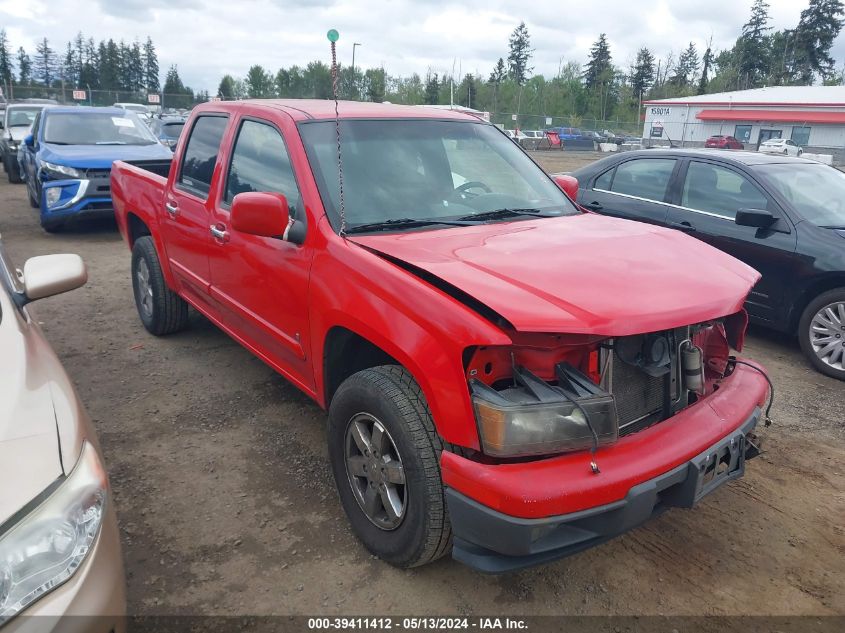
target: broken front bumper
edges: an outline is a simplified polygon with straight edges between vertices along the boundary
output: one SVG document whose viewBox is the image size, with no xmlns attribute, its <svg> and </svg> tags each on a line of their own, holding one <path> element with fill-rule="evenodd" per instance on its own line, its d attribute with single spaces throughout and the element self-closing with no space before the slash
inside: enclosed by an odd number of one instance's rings
<svg viewBox="0 0 845 633">
<path fill-rule="evenodd" d="M 489 574 L 505 572 L 555 560 L 599 544 L 645 522 L 670 507 L 689 507 L 724 483 L 743 475 L 748 435 L 757 425 L 768 389 L 764 378 L 752 369 L 739 365 L 733 375 L 713 394 L 663 422 L 597 451 L 596 458 L 602 473 L 594 475 L 589 470 L 590 452 L 580 452 L 532 462 L 496 465 L 475 463 L 452 453 L 442 453 L 441 465 L 454 537 L 453 558 Z"/>
</svg>

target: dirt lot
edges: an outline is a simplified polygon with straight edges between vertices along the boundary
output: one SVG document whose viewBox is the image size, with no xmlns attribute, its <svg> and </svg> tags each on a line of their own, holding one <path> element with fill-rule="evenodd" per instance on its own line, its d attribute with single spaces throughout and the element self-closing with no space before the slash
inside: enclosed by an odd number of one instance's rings
<svg viewBox="0 0 845 633">
<path fill-rule="evenodd" d="M 448 559 L 421 569 L 400 572 L 370 557 L 350 533 L 333 487 L 326 456 L 323 412 L 277 375 L 196 314 L 189 329 L 179 335 L 157 340 L 143 331 L 132 300 L 128 251 L 111 225 L 98 225 L 55 236 L 44 233 L 27 203 L 24 187 L 0 183 L 0 233 L 19 266 L 29 256 L 58 252 L 79 252 L 89 265 L 90 280 L 86 288 L 38 303 L 33 310 L 76 384 L 98 428 L 110 470 L 120 520 L 129 587 L 129 607 L 132 614 L 674 614 L 845 614 L 845 425 L 843 413 L 845 385 L 814 373 L 803 360 L 794 341 L 753 330 L 746 354 L 767 365 L 778 388 L 773 427 L 764 432 L 767 454 L 749 464 L 747 477 L 725 487 L 692 511 L 676 510 L 608 544 L 554 564 L 503 577 L 484 577 Z M 540 157 L 551 171 L 574 169 L 595 155 Z"/>
</svg>

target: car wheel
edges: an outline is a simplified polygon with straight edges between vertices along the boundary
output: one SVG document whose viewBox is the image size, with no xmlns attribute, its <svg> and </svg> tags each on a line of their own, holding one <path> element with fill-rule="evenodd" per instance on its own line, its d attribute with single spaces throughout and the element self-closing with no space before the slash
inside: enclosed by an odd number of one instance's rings
<svg viewBox="0 0 845 633">
<path fill-rule="evenodd" d="M 801 157 L 803 153 L 803 150 L 799 149 L 796 156 Z"/>
<path fill-rule="evenodd" d="M 16 160 L 6 154 L 3 162 L 5 171 L 6 171 L 9 182 L 15 184 L 22 182 L 19 167 Z"/>
<path fill-rule="evenodd" d="M 802 315 L 799 325 L 799 338 L 802 350 L 815 368 L 822 373 L 841 380 L 845 380 L 845 288 L 839 288 L 824 293 L 809 303 Z"/>
<path fill-rule="evenodd" d="M 158 336 L 174 333 L 184 328 L 188 320 L 188 304 L 168 287 L 164 278 L 152 238 L 147 235 L 135 241 L 132 252 L 131 270 L 134 296 L 139 316 L 145 328 L 152 334 Z"/>
<path fill-rule="evenodd" d="M 330 461 L 341 502 L 354 532 L 369 551 L 394 566 L 405 568 L 422 565 L 440 558 L 451 547 L 451 533 L 438 460 L 443 447 L 435 429 L 429 408 L 418 384 L 406 370 L 398 366 L 381 366 L 358 372 L 344 381 L 336 391 L 329 408 L 328 437 Z"/>
</svg>

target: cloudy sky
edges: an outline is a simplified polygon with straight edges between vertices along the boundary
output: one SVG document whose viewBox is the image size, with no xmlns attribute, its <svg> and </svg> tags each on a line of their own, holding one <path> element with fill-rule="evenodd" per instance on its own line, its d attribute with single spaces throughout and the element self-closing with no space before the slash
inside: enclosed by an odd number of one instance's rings
<svg viewBox="0 0 845 633">
<path fill-rule="evenodd" d="M 236 0 L 229 2 L 193 0 L 0 0 L 0 27 L 5 28 L 15 51 L 20 45 L 32 53 L 37 39 L 46 36 L 58 50 L 80 30 L 97 40 L 111 37 L 129 42 L 151 36 L 157 47 L 162 74 L 170 64 L 177 64 L 184 82 L 196 90 L 215 91 L 223 73 L 243 77 L 250 65 L 258 63 L 272 70 L 317 59 L 330 60 L 325 32 L 331 27 L 339 30 L 338 56 L 341 63 L 350 63 L 353 41 L 363 44 L 356 51 L 356 66 L 383 66 L 390 74 L 401 74 L 451 71 L 454 60 L 456 73 L 478 72 L 486 77 L 499 57 L 506 57 L 509 33 L 524 19 L 532 36 L 534 72 L 554 76 L 562 59 L 583 63 L 599 32 L 607 32 L 615 63 L 626 68 L 640 46 L 648 46 L 661 58 L 671 51 L 678 52 L 693 40 L 702 52 L 711 36 L 716 49 L 731 45 L 747 18 L 751 0 L 567 0 L 461 0 Z M 774 28 L 794 27 L 808 0 L 769 0 Z M 845 37 L 839 38 L 833 52 L 839 66 L 845 58 Z"/>
</svg>

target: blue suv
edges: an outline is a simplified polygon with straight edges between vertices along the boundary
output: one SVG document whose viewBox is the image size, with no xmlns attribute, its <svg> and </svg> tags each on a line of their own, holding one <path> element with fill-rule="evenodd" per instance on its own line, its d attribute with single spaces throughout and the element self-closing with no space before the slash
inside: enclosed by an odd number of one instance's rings
<svg viewBox="0 0 845 633">
<path fill-rule="evenodd" d="M 31 206 L 40 209 L 41 226 L 48 232 L 59 230 L 70 220 L 85 217 L 110 217 L 114 215 L 110 189 L 110 174 L 112 163 L 116 160 L 151 161 L 172 159 L 172 152 L 158 141 L 145 124 L 134 114 L 118 108 L 74 107 L 54 107 L 42 110 L 33 122 L 31 134 L 25 138 L 21 149 L 20 162 Z"/>
</svg>

